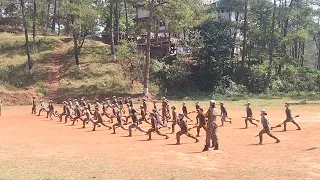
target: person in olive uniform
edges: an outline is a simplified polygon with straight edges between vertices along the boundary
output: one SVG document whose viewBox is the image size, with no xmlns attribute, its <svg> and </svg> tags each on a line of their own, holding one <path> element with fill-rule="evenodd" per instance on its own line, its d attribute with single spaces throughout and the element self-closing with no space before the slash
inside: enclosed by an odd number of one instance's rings
<svg viewBox="0 0 320 180">
<path fill-rule="evenodd" d="M 62 122 L 62 117 L 67 115 L 67 107 L 68 105 L 66 101 L 64 101 L 63 104 L 63 111 L 59 116 L 60 122 Z"/>
<path fill-rule="evenodd" d="M 32 106 L 32 114 L 36 114 L 36 99 L 37 98 L 33 97 Z"/>
<path fill-rule="evenodd" d="M 193 119 L 192 121 L 188 116 L 188 112 L 187 107 L 184 101 L 182 105 L 184 105 L 182 107 L 182 111 L 184 115 L 184 117 L 185 117 L 191 121 L 192 123 Z"/>
<path fill-rule="evenodd" d="M 254 120 L 252 111 L 249 101 L 246 105 L 246 111 L 247 115 L 245 119 L 245 128 L 248 128 L 248 121 L 252 124 L 256 126 L 257 128 L 258 126 L 258 124 L 254 123 L 253 120 Z M 259 121 L 257 120 L 256 120 L 257 122 Z"/>
<path fill-rule="evenodd" d="M 197 112 L 200 107 L 199 102 L 196 102 L 195 106 L 196 110 Z"/>
<path fill-rule="evenodd" d="M 53 120 L 52 118 L 52 114 L 53 116 L 55 114 L 54 109 L 53 101 L 51 100 L 49 100 L 48 110 L 47 113 L 47 117 L 45 118 L 49 118 L 50 115 L 50 119 Z"/>
<path fill-rule="evenodd" d="M 177 125 L 178 121 L 178 114 L 176 110 L 176 108 L 174 105 L 171 107 L 172 113 L 172 130 L 171 134 L 174 134 L 175 132 L 175 126 Z"/>
<path fill-rule="evenodd" d="M 87 105 L 85 108 L 84 106 L 84 115 L 83 113 L 84 118 L 80 117 L 80 118 L 83 122 L 83 124 L 82 128 L 85 128 L 85 124 L 86 126 L 87 122 L 91 122 L 89 121 L 93 122 L 92 115 Z"/>
<path fill-rule="evenodd" d="M 231 120 L 226 120 L 226 119 L 228 116 L 228 114 L 225 107 L 223 102 L 220 102 L 221 117 L 221 124 L 222 122 L 221 126 L 224 126 L 224 122 L 229 122 L 231 124 L 232 123 Z"/>
<path fill-rule="evenodd" d="M 128 137 L 131 137 L 132 135 L 132 129 L 135 128 L 140 131 L 145 133 L 147 132 L 140 127 L 139 126 L 140 122 L 139 124 L 139 121 L 137 117 L 137 113 L 136 111 L 133 107 L 129 107 L 131 108 L 130 111 L 130 116 L 132 120 L 132 124 L 129 126 L 128 131 L 129 129 L 129 133 Z"/>
<path fill-rule="evenodd" d="M 142 101 L 143 103 L 143 107 L 146 112 L 147 112 L 147 106 L 146 99 L 144 97 Z"/>
<path fill-rule="evenodd" d="M 203 112 L 203 108 L 202 107 L 198 107 L 200 108 L 197 110 L 197 114 L 198 113 L 196 117 L 197 123 L 197 127 L 196 125 L 197 131 L 197 136 L 195 137 L 200 137 L 200 131 L 202 127 L 205 131 L 207 131 L 206 126 L 206 121 L 205 116 Z"/>
<path fill-rule="evenodd" d="M 129 130 L 124 127 L 122 121 L 123 123 L 122 115 L 121 117 L 121 112 L 117 110 L 114 110 L 114 114 L 117 120 L 117 123 L 113 124 L 112 129 L 113 129 L 113 133 L 111 134 L 116 134 L 116 128 L 120 127 L 124 130 Z"/>
<path fill-rule="evenodd" d="M 214 148 L 214 150 L 218 150 L 219 148 L 219 144 L 218 137 L 217 132 L 218 134 L 218 127 L 216 123 L 216 118 L 218 115 L 217 109 L 216 109 L 215 105 L 215 101 L 213 100 L 210 101 L 210 106 L 206 114 L 205 115 L 206 118 L 208 118 L 207 124 L 206 139 L 206 143 L 204 148 L 203 151 L 208 151 L 210 146 L 210 142 L 212 139 L 212 145 Z"/>
<path fill-rule="evenodd" d="M 267 114 L 265 110 L 261 110 L 261 123 L 263 127 L 263 128 L 259 133 L 259 145 L 262 145 L 263 135 L 264 134 L 266 133 L 267 134 L 272 138 L 276 140 L 276 143 L 279 143 L 280 141 L 279 139 L 272 135 L 270 129 L 269 120 L 267 116 Z"/>
<path fill-rule="evenodd" d="M 168 116 L 167 108 L 168 104 L 165 98 L 162 98 L 162 109 L 161 107 L 162 121 L 165 122 L 167 120 Z"/>
<path fill-rule="evenodd" d="M 148 136 L 149 136 L 148 140 L 151 140 L 151 133 L 155 132 L 159 135 L 161 136 L 165 136 L 167 140 L 169 137 L 170 136 L 161 133 L 159 130 L 158 123 L 159 125 L 159 122 L 155 116 L 155 113 L 153 112 L 150 113 L 151 123 L 152 127 L 147 131 Z"/>
<path fill-rule="evenodd" d="M 95 109 L 94 116 L 94 120 L 96 121 L 92 121 L 94 125 L 93 130 L 91 131 L 95 131 L 96 130 L 96 126 L 98 126 L 102 125 L 109 128 L 109 130 L 113 128 L 105 124 L 104 123 L 102 117 L 102 116 L 99 111 L 99 109 L 97 106 Z"/>
<path fill-rule="evenodd" d="M 281 127 L 283 123 L 283 126 L 284 124 L 284 130 L 282 131 L 286 131 L 287 130 L 286 126 L 287 128 L 287 123 L 290 122 L 292 122 L 295 126 L 296 124 L 297 130 L 301 130 L 300 126 L 295 122 L 292 116 L 291 112 L 290 105 L 289 103 L 285 103 L 285 108 L 286 120 L 284 120 L 282 124 L 280 124 L 276 126 L 271 128 L 271 130 L 274 128 Z"/>
<path fill-rule="evenodd" d="M 176 133 L 176 141 L 177 139 L 176 145 L 180 145 L 180 137 L 184 134 L 189 137 L 196 140 L 196 143 L 199 142 L 199 139 L 198 139 L 194 136 L 188 132 L 188 129 L 186 121 L 184 119 L 184 114 L 180 113 L 179 112 L 178 119 L 178 125 L 179 125 L 181 129 L 180 131 Z"/>
<path fill-rule="evenodd" d="M 75 110 L 74 114 L 75 112 L 75 117 L 72 118 L 73 123 L 71 124 L 74 125 L 75 124 L 75 120 L 76 121 L 80 120 L 78 119 L 82 120 L 81 117 L 82 116 L 81 113 L 80 106 L 78 105 L 77 104 Z"/>
</svg>

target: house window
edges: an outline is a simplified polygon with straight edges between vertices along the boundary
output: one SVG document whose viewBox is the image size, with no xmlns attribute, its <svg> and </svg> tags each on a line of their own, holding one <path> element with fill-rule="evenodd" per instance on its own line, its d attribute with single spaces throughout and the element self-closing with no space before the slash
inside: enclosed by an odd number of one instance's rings
<svg viewBox="0 0 320 180">
<path fill-rule="evenodd" d="M 221 13 L 224 13 L 224 10 L 221 10 Z"/>
</svg>

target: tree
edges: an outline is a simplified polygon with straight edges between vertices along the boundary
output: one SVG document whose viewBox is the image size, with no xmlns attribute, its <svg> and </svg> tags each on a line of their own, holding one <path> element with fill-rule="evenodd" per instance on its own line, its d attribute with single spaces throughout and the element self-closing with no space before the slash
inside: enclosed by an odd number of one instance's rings
<svg viewBox="0 0 320 180">
<path fill-rule="evenodd" d="M 26 20 L 25 11 L 25 4 L 24 0 L 20 0 L 21 11 L 23 22 L 24 31 L 25 37 L 25 44 L 27 57 L 28 69 L 30 74 L 34 73 L 33 72 L 32 61 L 31 63 L 30 49 L 28 37 L 28 29 Z"/>
<path fill-rule="evenodd" d="M 114 4 L 113 0 L 111 0 L 110 3 L 110 31 L 111 47 L 111 54 L 114 61 L 116 58 L 115 45 L 114 30 Z"/>
<path fill-rule="evenodd" d="M 89 35 L 94 29 L 97 24 L 98 14 L 96 10 L 94 8 L 94 1 L 92 0 L 81 0 L 83 1 L 67 0 L 63 5 L 63 13 L 64 17 L 67 21 L 65 22 L 71 22 L 71 26 L 70 26 L 72 33 L 74 45 L 74 52 L 75 62 L 79 69 L 81 71 L 79 56 L 87 35 Z"/>
</svg>

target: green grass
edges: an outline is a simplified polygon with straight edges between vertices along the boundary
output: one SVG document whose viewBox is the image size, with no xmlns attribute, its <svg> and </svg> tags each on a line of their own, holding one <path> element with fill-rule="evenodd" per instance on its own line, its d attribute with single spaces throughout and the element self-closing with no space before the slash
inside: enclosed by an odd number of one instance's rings
<svg viewBox="0 0 320 180">
<path fill-rule="evenodd" d="M 0 65 L 0 82 L 3 89 L 9 89 L 13 90 L 17 88 L 24 88 L 28 86 L 33 85 L 43 77 L 45 72 L 41 68 L 40 64 L 38 63 L 43 61 L 45 54 L 52 52 L 56 45 L 57 41 L 53 38 L 49 37 L 45 38 L 41 36 L 37 37 L 37 41 L 33 47 L 32 45 L 31 55 L 32 61 L 34 65 L 34 75 L 32 75 L 28 72 L 27 63 L 27 57 L 25 51 L 25 40 L 23 35 L 14 35 L 5 33 L 0 35 Z"/>
<path fill-rule="evenodd" d="M 64 94 L 75 96 L 82 96 L 80 95 L 89 96 L 99 95 L 124 94 L 134 94 L 141 93 L 142 87 L 141 83 L 135 83 L 133 87 L 131 87 L 131 81 L 124 76 L 124 72 L 121 66 L 121 59 L 112 60 L 110 54 L 110 47 L 104 44 L 90 40 L 86 40 L 86 41 L 81 52 L 80 58 L 81 70 L 78 70 L 78 67 L 75 66 L 75 61 L 73 55 L 73 50 L 72 46 L 70 46 L 62 61 L 62 66 L 61 73 L 62 71 L 61 92 Z M 70 45 L 73 42 L 69 42 Z"/>
</svg>

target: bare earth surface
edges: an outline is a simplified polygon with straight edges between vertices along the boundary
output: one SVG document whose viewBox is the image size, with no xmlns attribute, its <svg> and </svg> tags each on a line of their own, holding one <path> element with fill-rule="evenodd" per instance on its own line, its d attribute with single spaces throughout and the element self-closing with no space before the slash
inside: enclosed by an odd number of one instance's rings
<svg viewBox="0 0 320 180">
<path fill-rule="evenodd" d="M 201 152 L 204 144 L 205 134 L 202 129 L 200 142 L 196 144 L 193 139 L 183 136 L 181 140 L 182 145 L 175 147 L 175 135 L 169 135 L 170 139 L 166 140 L 162 137 L 153 134 L 153 141 L 146 141 L 147 137 L 143 132 L 135 131 L 132 138 L 125 137 L 129 132 L 117 128 L 117 135 L 112 135 L 110 130 L 104 127 L 98 128 L 97 132 L 91 132 L 92 124 L 88 125 L 86 129 L 81 129 L 81 122 L 73 126 L 58 122 L 58 119 L 50 120 L 45 118 L 44 114 L 39 117 L 30 114 L 31 107 L 17 107 L 4 109 L 3 114 L 0 118 L 0 178 L 9 179 L 74 179 L 78 180 L 95 179 L 157 179 L 161 180 L 168 179 L 320 179 L 320 113 L 320 106 L 306 106 L 304 107 L 293 107 L 293 114 L 302 116 L 296 120 L 303 129 L 298 132 L 293 124 L 288 124 L 288 132 L 280 132 L 282 127 L 272 132 L 281 140 L 281 144 L 274 144 L 274 140 L 266 135 L 264 137 L 264 145 L 260 146 L 255 144 L 259 141 L 255 136 L 261 128 L 250 125 L 249 129 L 243 129 L 244 123 L 241 118 L 244 114 L 244 108 L 229 109 L 230 116 L 233 120 L 233 124 L 227 124 L 219 129 L 220 146 L 221 150 L 217 151 Z M 267 109 L 273 126 L 279 123 L 284 119 L 284 111 L 283 107 Z M 192 134 L 196 135 L 196 129 L 192 129 Z M 148 128 L 147 124 L 143 124 L 144 129 Z M 160 129 L 166 133 L 171 131 Z M 259 114 L 256 110 L 254 114 Z"/>
</svg>

